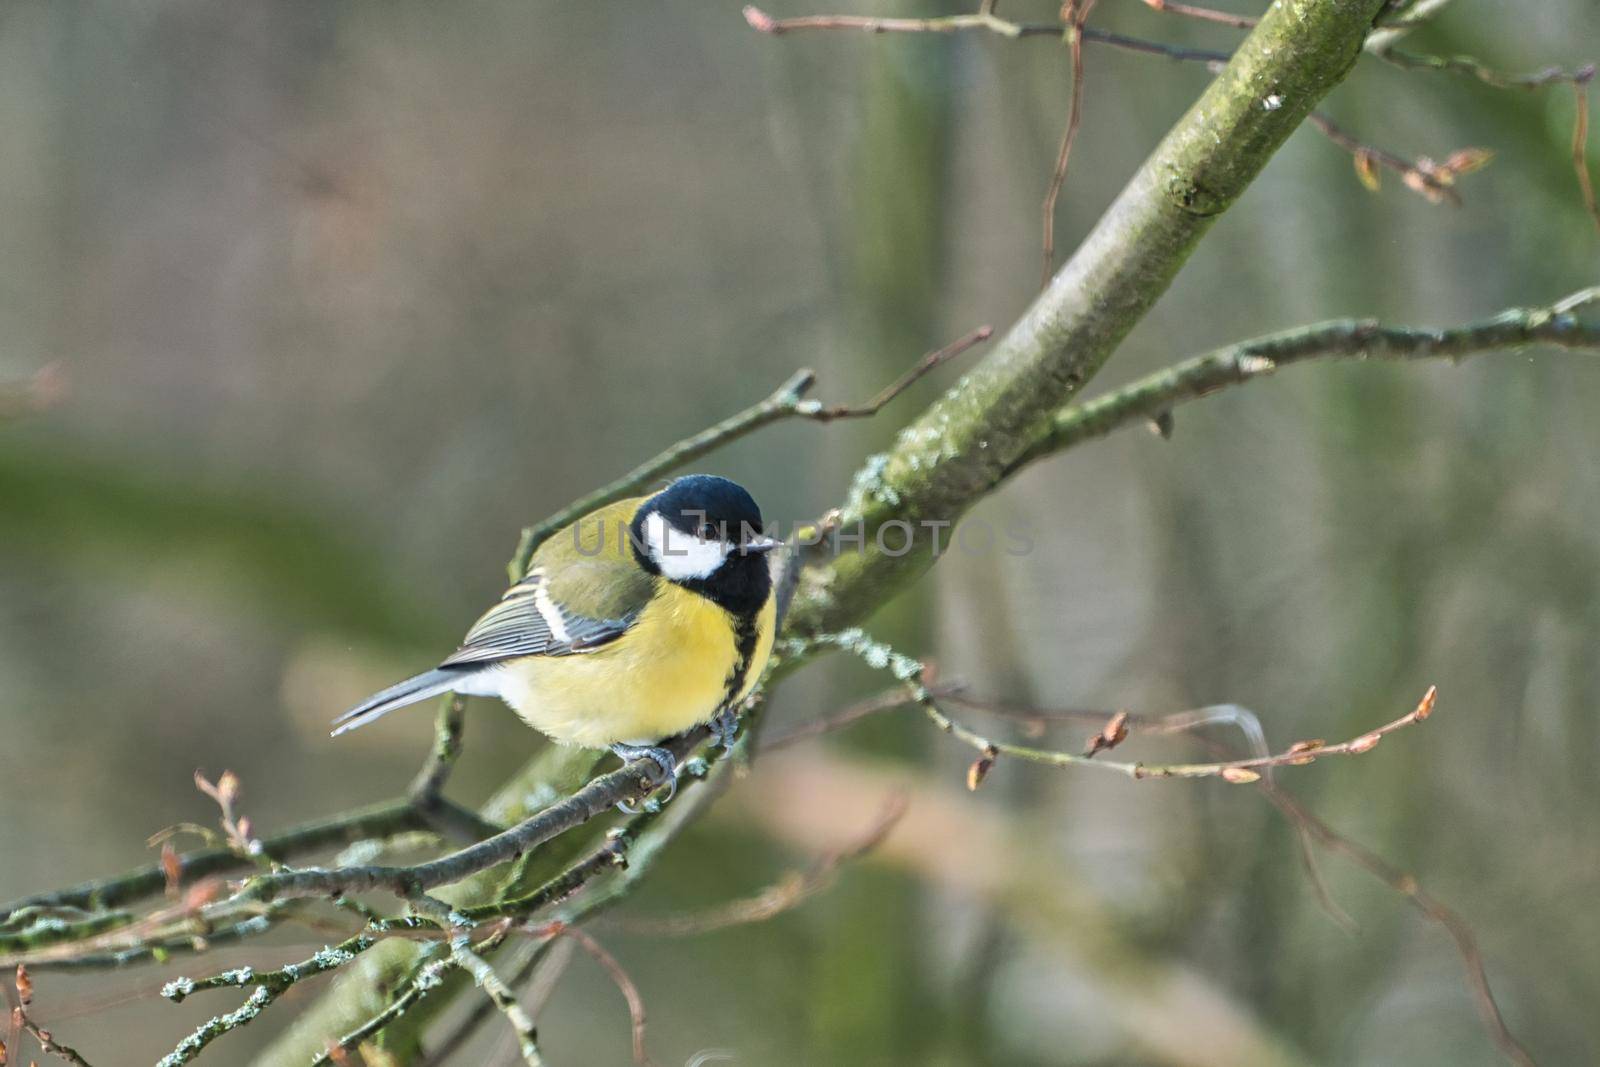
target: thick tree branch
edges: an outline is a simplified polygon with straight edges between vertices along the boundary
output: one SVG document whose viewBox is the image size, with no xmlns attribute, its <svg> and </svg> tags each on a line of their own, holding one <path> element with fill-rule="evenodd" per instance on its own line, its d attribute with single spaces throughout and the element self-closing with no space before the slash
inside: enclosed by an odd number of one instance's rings
<svg viewBox="0 0 1600 1067">
<path fill-rule="evenodd" d="M 887 521 L 954 520 L 1013 472 L 1055 410 L 1078 392 L 1161 295 L 1212 222 L 1240 196 L 1274 152 L 1353 65 L 1383 0 L 1285 0 L 1274 5 L 1193 107 L 1159 145 L 1047 288 L 976 369 L 901 434 L 894 448 L 865 467 L 838 518 L 843 526 L 864 528 L 867 545 L 806 573 L 790 615 L 791 632 L 813 634 L 841 628 L 866 617 L 933 564 L 931 531 L 917 530 L 916 550 L 892 555 L 873 544 L 873 535 Z"/>
</svg>

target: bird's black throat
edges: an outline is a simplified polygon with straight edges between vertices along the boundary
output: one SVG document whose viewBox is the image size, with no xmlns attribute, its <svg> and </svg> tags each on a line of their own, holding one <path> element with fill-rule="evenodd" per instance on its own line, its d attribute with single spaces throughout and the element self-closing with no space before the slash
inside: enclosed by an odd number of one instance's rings
<svg viewBox="0 0 1600 1067">
<path fill-rule="evenodd" d="M 720 568 L 707 578 L 684 580 L 675 583 L 712 601 L 743 621 L 753 621 L 771 595 L 772 583 L 767 558 L 763 553 L 745 556 L 737 555 L 729 558 Z"/>
</svg>

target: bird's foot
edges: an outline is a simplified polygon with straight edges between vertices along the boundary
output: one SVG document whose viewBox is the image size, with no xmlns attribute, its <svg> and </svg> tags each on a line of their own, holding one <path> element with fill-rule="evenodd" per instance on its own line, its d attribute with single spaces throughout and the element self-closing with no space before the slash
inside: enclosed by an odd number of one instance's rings
<svg viewBox="0 0 1600 1067">
<path fill-rule="evenodd" d="M 618 743 L 610 746 L 611 752 L 619 758 L 625 765 L 641 759 L 647 759 L 653 762 L 662 770 L 668 790 L 666 797 L 660 803 L 670 801 L 675 794 L 677 786 L 678 763 L 673 753 L 667 748 L 655 746 L 638 746 Z M 642 809 L 626 802 L 618 802 L 616 806 L 623 813 L 631 815 L 638 814 Z"/>
<path fill-rule="evenodd" d="M 723 710 L 711 721 L 710 726 L 713 741 L 725 750 L 731 750 L 737 736 L 740 725 L 740 716 L 737 708 L 731 707 Z"/>
</svg>

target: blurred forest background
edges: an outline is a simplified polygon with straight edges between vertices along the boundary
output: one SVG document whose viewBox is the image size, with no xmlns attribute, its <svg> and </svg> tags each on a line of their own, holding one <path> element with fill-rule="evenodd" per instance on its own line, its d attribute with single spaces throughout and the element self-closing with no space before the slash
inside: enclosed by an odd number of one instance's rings
<svg viewBox="0 0 1600 1067">
<path fill-rule="evenodd" d="M 397 792 L 427 747 L 432 716 L 421 710 L 332 742 L 327 720 L 368 691 L 433 662 L 500 588 L 518 527 L 770 390 L 799 365 L 817 367 L 826 400 L 863 399 L 929 349 L 981 322 L 1008 325 L 1038 288 L 1039 207 L 1065 116 L 1070 72 L 1059 41 L 822 33 L 772 39 L 750 32 L 734 3 L 285 3 L 9 0 L 0 19 L 0 382 L 58 363 L 67 393 L 50 409 L 0 423 L 0 899 L 148 861 L 147 834 L 215 814 L 190 772 L 235 769 L 262 832 Z M 1316 365 L 1183 407 L 1171 442 L 1131 431 L 1034 467 L 977 514 L 1034 527 L 1031 555 L 951 556 L 872 627 L 997 700 L 1162 712 L 1227 701 L 1257 710 L 1272 740 L 1343 739 L 1404 713 L 1437 682 L 1439 714 L 1363 757 L 1288 770 L 1280 779 L 1321 816 L 1408 870 L 1472 922 L 1511 1027 L 1547 1065 L 1600 1060 L 1600 776 L 1600 486 L 1600 365 L 1544 351 L 1440 366 Z M 976 796 L 962 789 L 969 756 L 908 712 L 773 757 L 685 838 L 623 910 L 594 928 L 641 986 L 660 1063 L 727 1048 L 744 1064 L 1496 1064 L 1453 946 L 1398 896 L 1331 856 L 1327 885 L 1361 929 L 1348 933 L 1319 906 L 1289 830 L 1255 792 L 1218 782 L 1144 783 L 1003 762 Z M 1340 314 L 1444 325 L 1592 284 L 1600 254 L 1568 161 L 1572 92 L 1513 93 L 1367 61 L 1327 102 L 1332 117 L 1375 144 L 1438 159 L 1471 144 L 1497 153 L 1454 208 L 1432 205 L 1392 180 L 1369 194 L 1344 151 L 1304 129 L 1221 223 L 1090 392 L 1230 340 Z M 1057 248 L 1069 251 L 1206 79 L 1203 68 L 1088 48 L 1083 127 L 1060 205 Z M 945 371 L 869 423 L 784 426 L 726 450 L 708 467 L 743 481 L 785 525 L 837 502 L 852 471 L 954 373 Z M 105 976 L 39 975 L 38 1017 L 95 1061 L 150 1062 L 218 1004 L 168 1005 L 154 994 L 175 965 Z M 1517 71 L 1600 59 L 1594 0 L 1462 1 L 1410 43 Z M 629 932 L 627 918 L 680 913 L 746 895 L 866 826 L 892 780 L 915 788 L 907 831 L 804 906 L 768 923 L 682 940 Z M 628 1015 L 605 973 L 580 956 L 539 1021 L 551 1063 L 625 1063 Z M 455 794 L 475 801 L 542 743 L 498 704 L 474 704 Z M 836 659 L 783 686 L 778 722 L 812 719 L 883 683 Z M 1165 41 L 1228 49 L 1239 34 L 1104 0 L 1092 24 Z M 771 12 L 941 13 L 939 3 L 774 3 Z M 219 1044 L 213 1062 L 243 1062 L 292 1012 Z M 1053 19 L 1055 3 L 1005 0 L 1010 17 Z M 1136 756 L 1197 751 L 1140 741 Z M 279 935 L 287 960 L 307 934 Z"/>
</svg>

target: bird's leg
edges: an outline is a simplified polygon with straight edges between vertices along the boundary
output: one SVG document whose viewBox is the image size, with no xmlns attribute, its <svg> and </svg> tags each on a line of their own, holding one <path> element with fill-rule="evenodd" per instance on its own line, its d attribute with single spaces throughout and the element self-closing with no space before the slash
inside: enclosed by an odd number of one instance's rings
<svg viewBox="0 0 1600 1067">
<path fill-rule="evenodd" d="M 713 739 L 723 750 L 731 750 L 738 733 L 740 725 L 740 717 L 737 707 L 730 706 L 722 710 L 710 723 Z"/>
<path fill-rule="evenodd" d="M 677 786 L 678 763 L 672 751 L 664 747 L 652 746 L 638 746 L 621 743 L 610 745 L 611 752 L 619 758 L 625 765 L 640 759 L 647 759 L 655 763 L 663 771 L 669 792 L 662 802 L 670 801 L 675 794 Z M 619 802 L 616 807 L 624 813 L 630 815 L 638 813 L 639 809 L 625 802 Z"/>
</svg>

